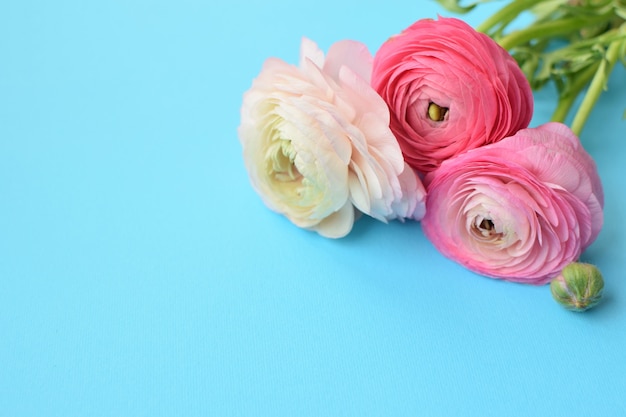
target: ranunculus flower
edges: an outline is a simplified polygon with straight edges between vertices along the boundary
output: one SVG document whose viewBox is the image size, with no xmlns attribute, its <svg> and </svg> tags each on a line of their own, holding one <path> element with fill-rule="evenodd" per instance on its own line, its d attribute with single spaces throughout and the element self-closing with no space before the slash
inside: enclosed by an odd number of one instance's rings
<svg viewBox="0 0 626 417">
<path fill-rule="evenodd" d="M 391 113 L 391 128 L 399 142 L 407 162 L 418 171 L 427 172 L 434 170 L 444 161 L 467 150 L 498 141 L 528 126 L 533 112 L 533 99 L 530 85 L 514 59 L 489 36 L 477 32 L 463 21 L 453 18 L 419 20 L 400 34 L 391 38 L 382 45 L 375 55 L 372 78 L 372 84 L 389 106 Z"/>
<path fill-rule="evenodd" d="M 398 218 L 421 219 L 424 213 L 424 188 L 413 170 L 405 164 L 398 144 L 389 127 L 389 109 L 370 85 L 372 56 L 363 44 L 352 41 L 341 41 L 331 46 L 326 57 L 313 42 L 305 38 L 302 42 L 299 68 L 276 58 L 269 58 L 250 89 L 244 94 L 239 131 L 244 160 L 253 186 L 268 207 L 284 215 L 298 226 L 316 231 L 326 237 L 342 237 L 352 229 L 356 209 L 382 221 Z"/>
<path fill-rule="evenodd" d="M 425 182 L 428 193 L 426 214 L 422 222 L 423 232 L 443 254 L 476 272 L 487 276 L 531 284 L 544 284 L 559 273 L 567 264 L 578 259 L 583 250 L 595 240 L 603 224 L 603 191 L 595 163 L 582 147 L 578 139 L 568 127 L 559 123 L 549 123 L 533 129 L 524 129 L 502 141 L 472 150 L 444 162 L 439 169 L 426 175 Z"/>
</svg>

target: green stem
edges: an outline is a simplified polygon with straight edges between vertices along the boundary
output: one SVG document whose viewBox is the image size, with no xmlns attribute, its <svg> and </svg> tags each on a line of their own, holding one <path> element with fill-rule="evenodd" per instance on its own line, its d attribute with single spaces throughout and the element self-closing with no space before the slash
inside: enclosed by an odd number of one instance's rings
<svg viewBox="0 0 626 417">
<path fill-rule="evenodd" d="M 611 43 L 608 48 L 605 59 L 601 62 L 597 69 L 583 100 L 572 122 L 570 129 L 579 136 L 593 108 L 602 92 L 606 87 L 609 75 L 620 56 L 620 51 L 622 47 L 623 40 L 616 40 Z"/>
<path fill-rule="evenodd" d="M 572 32 L 594 24 L 606 21 L 608 17 L 607 15 L 598 15 L 590 17 L 575 17 L 535 24 L 525 29 L 512 32 L 499 40 L 498 42 L 504 49 L 509 50 L 516 46 L 521 45 L 534 39 L 553 37 L 557 35 L 570 33 Z"/>
<path fill-rule="evenodd" d="M 507 5 L 499 10 L 479 25 L 476 30 L 483 33 L 487 33 L 492 28 L 497 25 L 503 25 L 507 24 L 513 20 L 522 12 L 545 0 L 514 0 Z"/>
<path fill-rule="evenodd" d="M 567 96 L 560 99 L 556 108 L 551 118 L 551 121 L 564 123 L 566 117 L 569 112 L 574 101 L 578 94 L 572 92 Z"/>
<path fill-rule="evenodd" d="M 575 77 L 566 96 L 561 97 L 555 110 L 551 118 L 551 121 L 564 122 L 573 104 L 583 88 L 589 82 L 596 72 L 601 62 L 597 62 L 590 66 Z"/>
</svg>

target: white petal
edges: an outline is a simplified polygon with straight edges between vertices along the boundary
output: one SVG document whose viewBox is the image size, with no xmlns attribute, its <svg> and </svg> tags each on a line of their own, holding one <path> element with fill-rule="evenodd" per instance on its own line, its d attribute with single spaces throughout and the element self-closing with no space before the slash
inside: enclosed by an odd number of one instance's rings
<svg viewBox="0 0 626 417">
<path fill-rule="evenodd" d="M 355 217 L 354 208 L 350 202 L 348 202 L 338 211 L 327 217 L 316 226 L 312 228 L 314 230 L 324 237 L 333 238 L 340 238 L 346 236 L 351 230 L 353 226 Z"/>
<path fill-rule="evenodd" d="M 300 56 L 300 66 L 302 67 L 304 62 L 308 59 L 321 69 L 324 65 L 324 53 L 319 48 L 315 42 L 303 36 L 301 43 Z"/>
<path fill-rule="evenodd" d="M 357 41 L 345 40 L 334 43 L 329 49 L 324 66 L 324 70 L 331 75 L 334 79 L 338 80 L 341 67 L 347 67 L 357 74 L 369 85 L 373 66 L 373 58 L 366 45 Z"/>
<path fill-rule="evenodd" d="M 424 217 L 426 210 L 425 202 L 426 198 L 426 191 L 420 179 L 409 165 L 405 163 L 405 168 L 398 178 L 401 186 L 402 194 L 391 206 L 395 214 L 388 219 L 397 218 L 401 219 L 405 218 L 419 221 Z"/>
</svg>

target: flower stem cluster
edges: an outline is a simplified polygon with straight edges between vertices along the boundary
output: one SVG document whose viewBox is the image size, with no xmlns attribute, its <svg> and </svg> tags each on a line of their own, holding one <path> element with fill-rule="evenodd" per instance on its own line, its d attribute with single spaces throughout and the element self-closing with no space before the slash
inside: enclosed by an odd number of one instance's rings
<svg viewBox="0 0 626 417">
<path fill-rule="evenodd" d="M 616 63 L 620 60 L 626 65 L 626 0 L 513 0 L 493 14 L 477 27 L 478 31 L 489 35 L 516 59 L 534 90 L 538 90 L 550 82 L 554 83 L 559 96 L 551 121 L 564 122 L 568 117 L 572 117 L 570 126 L 574 133 L 579 135 L 602 91 L 606 89 L 609 77 Z M 474 8 L 478 3 L 462 7 L 457 0 L 436 0 L 449 10 L 458 13 L 464 13 Z M 520 27 L 520 16 L 528 11 L 533 17 L 531 22 Z M 582 100 L 574 113 L 573 106 L 582 94 Z"/>
</svg>

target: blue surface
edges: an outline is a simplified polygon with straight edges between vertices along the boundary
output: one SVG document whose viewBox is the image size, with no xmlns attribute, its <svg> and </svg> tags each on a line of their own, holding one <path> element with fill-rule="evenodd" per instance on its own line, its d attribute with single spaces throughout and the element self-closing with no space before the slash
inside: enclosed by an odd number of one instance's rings
<svg viewBox="0 0 626 417">
<path fill-rule="evenodd" d="M 272 2 L 144 1 L 19 1 L 4 3 L 0 17 L 0 416 L 523 416 L 626 416 L 626 196 L 624 180 L 626 70 L 618 67 L 581 137 L 598 164 L 606 193 L 606 227 L 583 259 L 598 264 L 606 278 L 606 298 L 601 306 L 582 315 L 566 311 L 553 302 L 548 287 L 523 286 L 480 277 L 443 258 L 424 237 L 418 223 L 386 225 L 363 218 L 345 240 L 328 240 L 297 228 L 265 207 L 249 185 L 236 132 L 242 95 L 270 55 L 296 63 L 301 36 L 308 36 L 326 50 L 333 42 L 347 37 L 365 42 L 374 52 L 385 39 L 420 18 L 450 15 L 433 2 L 393 1 L 377 4 L 358 1 Z M 538 93 L 534 125 L 547 120 L 554 93 L 548 90 Z M 485 6 L 465 19 L 478 24 L 493 6 Z"/>
</svg>

